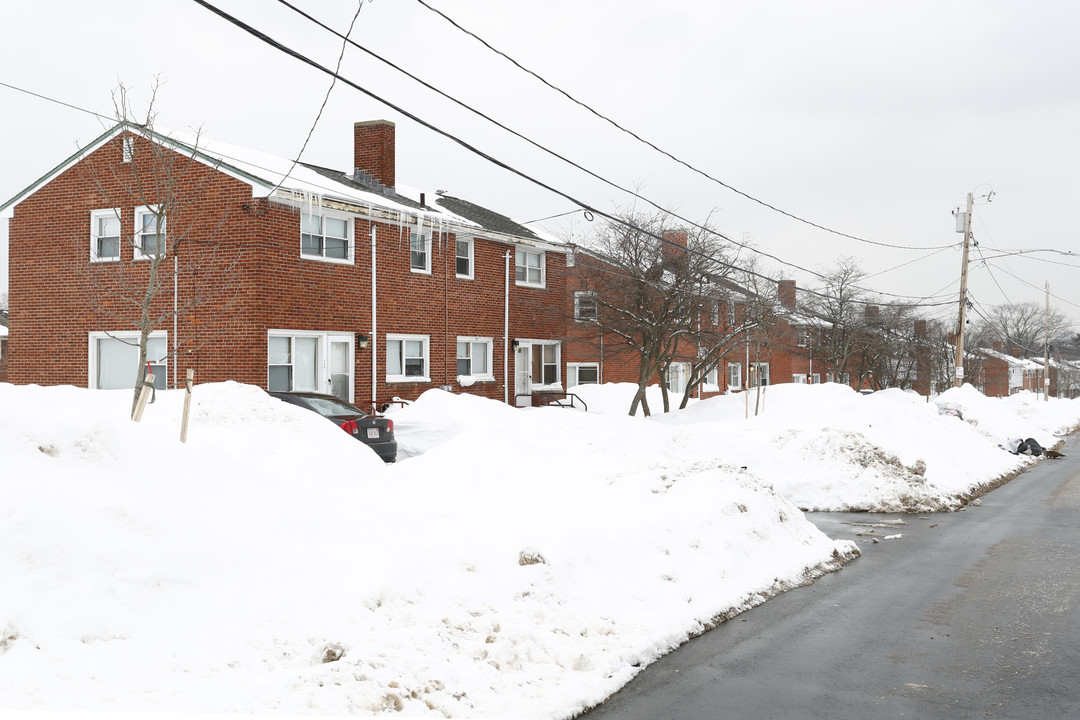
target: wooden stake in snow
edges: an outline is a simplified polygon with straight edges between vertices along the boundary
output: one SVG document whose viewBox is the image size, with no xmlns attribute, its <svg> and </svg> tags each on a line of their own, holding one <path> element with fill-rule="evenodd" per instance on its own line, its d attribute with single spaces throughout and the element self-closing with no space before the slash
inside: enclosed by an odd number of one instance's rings
<svg viewBox="0 0 1080 720">
<path fill-rule="evenodd" d="M 138 400 L 134 411 L 131 418 L 136 422 L 140 422 L 145 407 L 154 387 L 154 375 L 148 372 L 144 377 Z"/>
<path fill-rule="evenodd" d="M 193 381 L 193 370 L 189 368 L 186 372 L 185 389 L 185 395 L 180 438 L 181 442 L 186 443 L 189 414 Z"/>
</svg>

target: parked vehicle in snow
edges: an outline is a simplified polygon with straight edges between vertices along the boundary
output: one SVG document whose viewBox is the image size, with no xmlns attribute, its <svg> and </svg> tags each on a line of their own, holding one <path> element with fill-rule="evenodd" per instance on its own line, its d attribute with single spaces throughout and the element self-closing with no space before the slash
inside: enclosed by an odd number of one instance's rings
<svg viewBox="0 0 1080 720">
<path fill-rule="evenodd" d="M 386 462 L 396 462 L 397 444 L 392 419 L 369 414 L 335 396 L 311 392 L 276 392 L 269 392 L 274 397 L 286 402 L 315 412 L 325 417 L 370 447 Z"/>
</svg>

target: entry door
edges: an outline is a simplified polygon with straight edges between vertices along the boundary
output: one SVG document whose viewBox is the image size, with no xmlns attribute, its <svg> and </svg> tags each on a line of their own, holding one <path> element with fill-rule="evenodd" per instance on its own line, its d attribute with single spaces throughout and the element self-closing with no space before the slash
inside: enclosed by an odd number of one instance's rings
<svg viewBox="0 0 1080 720">
<path fill-rule="evenodd" d="M 351 338 L 336 338 L 332 336 L 329 339 L 329 392 L 343 401 L 352 403 L 351 372 Z"/>
<path fill-rule="evenodd" d="M 515 396 L 527 396 L 531 394 L 531 346 L 527 344 L 521 344 L 515 350 Z M 531 405 L 531 397 L 516 397 L 516 405 L 525 406 Z"/>
</svg>

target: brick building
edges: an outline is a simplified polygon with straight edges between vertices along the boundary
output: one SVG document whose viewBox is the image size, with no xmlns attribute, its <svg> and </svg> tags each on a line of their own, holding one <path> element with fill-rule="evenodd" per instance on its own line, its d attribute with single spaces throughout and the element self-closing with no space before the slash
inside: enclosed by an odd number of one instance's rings
<svg viewBox="0 0 1080 720">
<path fill-rule="evenodd" d="M 161 386 L 179 384 L 190 367 L 199 382 L 234 380 L 268 388 L 331 392 L 362 404 L 414 397 L 433 387 L 463 390 L 510 402 L 527 403 L 534 392 L 564 386 L 562 348 L 568 312 L 568 249 L 501 215 L 440 192 L 420 192 L 396 183 L 394 123 L 376 120 L 354 125 L 352 172 L 341 172 L 123 123 L 109 130 L 0 207 L 9 224 L 11 383 L 70 384 L 93 388 L 132 387 L 139 372 L 136 349 L 140 320 L 132 302 L 153 283 L 157 292 L 146 310 L 151 327 L 147 362 Z"/>
</svg>

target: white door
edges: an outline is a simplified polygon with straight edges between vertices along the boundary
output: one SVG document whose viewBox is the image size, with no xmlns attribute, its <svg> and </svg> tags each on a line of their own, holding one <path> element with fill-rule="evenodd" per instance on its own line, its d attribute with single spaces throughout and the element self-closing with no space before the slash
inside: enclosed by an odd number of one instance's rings
<svg viewBox="0 0 1080 720">
<path fill-rule="evenodd" d="M 329 341 L 329 393 L 344 401 L 352 403 L 351 373 L 351 338 L 347 336 L 343 338 L 330 336 Z"/>
<path fill-rule="evenodd" d="M 517 406 L 531 406 L 531 397 L 519 397 L 523 396 L 529 396 L 531 392 L 531 346 L 527 344 L 521 344 L 515 350 L 515 382 L 514 389 Z"/>
</svg>

